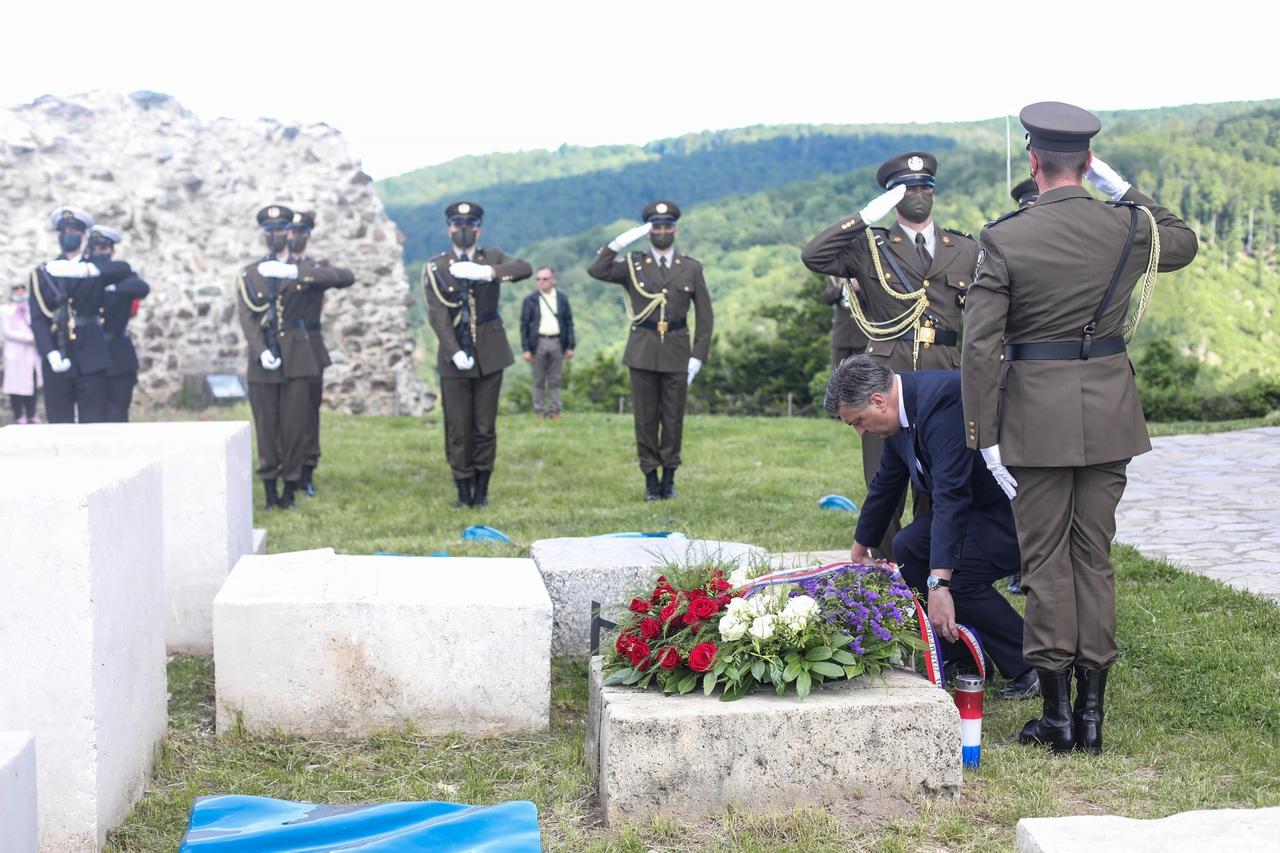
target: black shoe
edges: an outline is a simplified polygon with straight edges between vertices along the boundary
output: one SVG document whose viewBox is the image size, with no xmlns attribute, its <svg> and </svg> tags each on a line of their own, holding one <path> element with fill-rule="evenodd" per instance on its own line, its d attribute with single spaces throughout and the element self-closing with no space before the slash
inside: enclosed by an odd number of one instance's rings
<svg viewBox="0 0 1280 853">
<path fill-rule="evenodd" d="M 488 503 L 487 498 L 487 493 L 492 471 L 490 470 L 477 471 L 475 475 L 475 484 L 472 505 L 474 507 L 487 507 Z"/>
<path fill-rule="evenodd" d="M 663 472 L 661 480 L 661 493 L 660 495 L 662 499 L 672 499 L 676 497 L 676 492 L 674 486 L 674 482 L 675 468 L 665 468 Z"/>
<path fill-rule="evenodd" d="M 280 500 L 278 492 L 278 483 L 276 479 L 263 479 L 265 498 L 265 509 L 269 510 L 277 508 Z"/>
<path fill-rule="evenodd" d="M 1075 743 L 1071 710 L 1071 668 L 1054 672 L 1038 670 L 1043 706 L 1042 717 L 1028 722 L 1019 733 L 1019 742 L 1024 745 L 1033 744 L 1051 747 L 1054 753 L 1070 753 L 1075 747 Z"/>
<path fill-rule="evenodd" d="M 1104 716 L 1103 703 L 1108 670 L 1076 666 L 1077 694 L 1072 715 L 1076 748 L 1092 754 L 1100 754 L 1102 750 L 1102 725 Z"/>
<path fill-rule="evenodd" d="M 473 488 L 475 480 L 475 476 L 463 478 L 455 478 L 455 482 L 457 489 L 457 499 L 453 505 L 453 509 L 462 509 L 473 505 Z"/>
<path fill-rule="evenodd" d="M 1006 588 L 1008 593 L 1016 595 L 1020 595 L 1024 594 L 1021 588 L 1020 577 L 1020 573 L 1015 573 L 1009 576 L 1008 583 Z"/>
<path fill-rule="evenodd" d="M 313 482 L 314 466 L 304 466 L 302 470 L 302 477 L 300 481 L 299 486 L 308 497 L 315 497 L 316 493 Z"/>
<path fill-rule="evenodd" d="M 645 473 L 646 489 L 645 500 L 646 502 L 658 500 L 662 498 L 662 493 L 657 471 L 650 471 Z"/>
<path fill-rule="evenodd" d="M 1000 699 L 1023 700 L 1034 698 L 1040 694 L 1040 683 L 1038 674 L 1034 668 L 1029 668 L 1026 673 L 1008 682 L 997 694 Z"/>
<path fill-rule="evenodd" d="M 289 510 L 296 510 L 296 500 L 295 495 L 298 484 L 293 481 L 285 481 L 284 490 L 282 495 L 278 504 L 279 508 Z"/>
</svg>

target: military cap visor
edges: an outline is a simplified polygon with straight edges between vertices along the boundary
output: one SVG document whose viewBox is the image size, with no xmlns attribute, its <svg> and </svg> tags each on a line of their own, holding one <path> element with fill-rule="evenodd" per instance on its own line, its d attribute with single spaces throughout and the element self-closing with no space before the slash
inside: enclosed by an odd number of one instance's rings
<svg viewBox="0 0 1280 853">
<path fill-rule="evenodd" d="M 896 155 L 883 163 L 876 172 L 877 183 L 883 188 L 887 190 L 900 185 L 934 187 L 937 168 L 937 158 L 927 152 L 911 151 Z"/>
<path fill-rule="evenodd" d="M 646 206 L 642 212 L 642 220 L 647 223 L 662 224 L 673 224 L 680 218 L 681 212 L 677 204 L 670 201 L 655 201 Z"/>
<path fill-rule="evenodd" d="M 86 212 L 67 206 L 62 206 L 51 212 L 49 218 L 51 225 L 55 230 L 73 225 L 78 228 L 86 231 L 93 227 L 94 223 L 93 217 Z"/>
<path fill-rule="evenodd" d="M 282 205 L 271 205 L 261 209 L 257 214 L 256 218 L 259 225 L 265 228 L 273 228 L 282 225 L 287 226 L 293 218 L 293 211 Z"/>
<path fill-rule="evenodd" d="M 1065 103 L 1048 101 L 1029 105 L 1020 112 L 1020 121 L 1026 130 L 1029 147 L 1056 152 L 1076 152 L 1089 150 L 1091 138 L 1101 130 L 1101 123 L 1097 116 L 1087 110 Z"/>
<path fill-rule="evenodd" d="M 1039 192 L 1038 186 L 1033 178 L 1027 178 L 1014 186 L 1011 192 L 1011 197 L 1014 202 L 1019 204 L 1023 204 L 1025 200 L 1033 200 L 1038 198 Z"/>
<path fill-rule="evenodd" d="M 95 239 L 108 241 L 113 245 L 120 243 L 122 239 L 122 234 L 116 230 L 105 226 L 97 225 L 91 229 L 91 240 Z"/>
<path fill-rule="evenodd" d="M 309 231 L 313 229 L 315 224 L 315 217 L 314 213 L 306 211 L 295 211 L 291 217 L 290 228 L 294 230 L 304 230 Z"/>
<path fill-rule="evenodd" d="M 445 211 L 445 219 L 451 223 L 456 218 L 462 217 L 475 219 L 478 223 L 483 219 L 484 211 L 480 205 L 471 202 L 461 201 L 448 205 Z"/>
</svg>

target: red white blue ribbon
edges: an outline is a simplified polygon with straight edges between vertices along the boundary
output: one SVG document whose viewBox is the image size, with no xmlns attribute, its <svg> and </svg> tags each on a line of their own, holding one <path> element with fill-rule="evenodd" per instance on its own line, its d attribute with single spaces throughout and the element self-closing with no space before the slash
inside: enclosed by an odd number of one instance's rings
<svg viewBox="0 0 1280 853">
<path fill-rule="evenodd" d="M 779 570 L 752 579 L 734 592 L 740 592 L 742 598 L 748 598 L 755 592 L 769 586 L 784 584 L 794 584 L 804 580 L 826 576 L 845 566 L 853 565 L 845 561 L 821 565 Z"/>
</svg>

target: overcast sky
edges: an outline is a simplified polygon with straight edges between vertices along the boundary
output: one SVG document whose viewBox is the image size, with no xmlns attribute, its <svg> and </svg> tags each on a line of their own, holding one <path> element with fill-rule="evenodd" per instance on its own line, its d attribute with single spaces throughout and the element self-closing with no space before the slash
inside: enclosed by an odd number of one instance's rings
<svg viewBox="0 0 1280 853">
<path fill-rule="evenodd" d="M 380 3 L 119 2 L 112 4 L 64 1 L 6 6 L 6 38 L 0 52 L 0 104 L 20 104 L 46 93 L 150 89 L 170 93 L 205 120 L 220 116 L 327 122 L 343 131 L 368 172 L 380 178 L 468 154 L 585 144 L 636 143 L 698 130 L 793 122 L 855 123 L 969 120 L 1012 114 L 1033 100 L 1063 100 L 1099 110 L 1276 97 L 1280 88 L 1274 68 L 1276 12 L 1262 3 L 1218 2 L 1202 7 L 1162 4 L 991 2 L 698 2 L 480 2 L 405 6 Z"/>
</svg>

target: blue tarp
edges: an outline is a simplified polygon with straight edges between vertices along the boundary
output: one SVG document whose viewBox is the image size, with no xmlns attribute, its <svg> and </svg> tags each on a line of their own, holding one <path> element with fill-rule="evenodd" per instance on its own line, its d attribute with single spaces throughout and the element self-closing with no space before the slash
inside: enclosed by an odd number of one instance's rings
<svg viewBox="0 0 1280 853">
<path fill-rule="evenodd" d="M 222 795 L 197 798 L 179 853 L 321 853 L 325 851 L 432 851 L 436 853 L 460 853 L 477 850 L 486 853 L 541 853 L 536 806 L 528 801 L 515 801 L 489 806 L 473 806 L 444 802 L 403 802 L 367 805 L 334 806 L 239 795 Z"/>
</svg>

